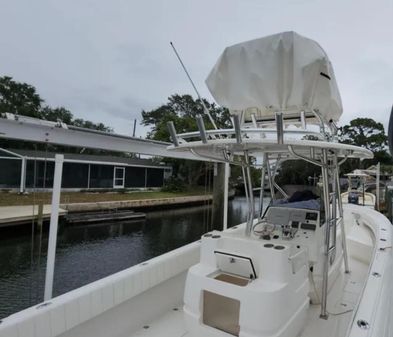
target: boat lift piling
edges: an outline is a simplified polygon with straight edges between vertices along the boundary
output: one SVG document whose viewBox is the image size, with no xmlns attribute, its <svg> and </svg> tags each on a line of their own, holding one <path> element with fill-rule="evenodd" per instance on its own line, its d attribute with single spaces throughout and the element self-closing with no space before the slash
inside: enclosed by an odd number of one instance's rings
<svg viewBox="0 0 393 337">
<path fill-rule="evenodd" d="M 60 199 L 62 176 L 63 163 L 64 159 L 64 155 L 60 154 L 56 154 L 55 159 L 55 164 L 54 177 L 52 197 L 51 212 L 48 245 L 47 261 L 45 281 L 44 301 L 48 301 L 52 298 L 55 260 L 57 241 L 58 225 Z"/>
</svg>

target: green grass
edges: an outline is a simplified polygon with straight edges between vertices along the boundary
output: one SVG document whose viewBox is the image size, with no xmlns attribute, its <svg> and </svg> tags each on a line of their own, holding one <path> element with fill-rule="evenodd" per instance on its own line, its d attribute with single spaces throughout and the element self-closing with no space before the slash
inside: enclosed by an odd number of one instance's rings
<svg viewBox="0 0 393 337">
<path fill-rule="evenodd" d="M 92 202 L 115 201 L 151 199 L 168 198 L 186 196 L 201 195 L 205 194 L 203 188 L 198 187 L 184 192 L 177 192 L 145 191 L 141 192 L 137 191 L 129 192 L 65 192 L 61 193 L 61 203 L 77 203 Z M 4 192 L 0 192 L 0 206 L 31 205 L 40 203 L 49 204 L 51 203 L 51 192 L 32 192 L 26 195 L 20 195 L 16 193 Z"/>
</svg>

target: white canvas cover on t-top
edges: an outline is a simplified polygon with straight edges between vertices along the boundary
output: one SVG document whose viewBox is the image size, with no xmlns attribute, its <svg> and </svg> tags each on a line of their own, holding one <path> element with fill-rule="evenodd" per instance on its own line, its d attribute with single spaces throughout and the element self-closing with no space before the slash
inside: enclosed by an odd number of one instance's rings
<svg viewBox="0 0 393 337">
<path fill-rule="evenodd" d="M 316 109 L 325 121 L 333 120 L 337 121 L 342 113 L 342 104 L 332 66 L 326 54 L 319 44 L 294 32 L 284 32 L 277 34 L 237 44 L 226 48 L 207 78 L 206 83 L 217 103 L 227 108 L 233 113 L 239 113 L 251 110 L 261 116 L 268 116 L 280 111 L 284 113 L 296 113 L 302 111 L 309 112 Z"/>
</svg>

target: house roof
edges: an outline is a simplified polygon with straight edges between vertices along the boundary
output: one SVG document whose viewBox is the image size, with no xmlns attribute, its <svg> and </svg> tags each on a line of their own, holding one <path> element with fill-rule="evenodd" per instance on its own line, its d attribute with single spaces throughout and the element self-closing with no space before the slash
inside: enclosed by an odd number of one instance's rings
<svg viewBox="0 0 393 337">
<path fill-rule="evenodd" d="M 63 153 L 65 161 L 79 162 L 104 163 L 122 164 L 130 166 L 151 166 L 164 168 L 167 167 L 164 163 L 158 163 L 150 159 L 146 159 L 123 157 L 118 156 L 102 155 L 81 154 L 71 153 Z M 17 149 L 8 149 L 5 151 L 2 149 L 0 149 L 0 155 L 8 157 L 18 157 L 22 156 L 31 159 L 43 159 L 54 160 L 56 152 L 37 151 L 33 150 Z"/>
</svg>

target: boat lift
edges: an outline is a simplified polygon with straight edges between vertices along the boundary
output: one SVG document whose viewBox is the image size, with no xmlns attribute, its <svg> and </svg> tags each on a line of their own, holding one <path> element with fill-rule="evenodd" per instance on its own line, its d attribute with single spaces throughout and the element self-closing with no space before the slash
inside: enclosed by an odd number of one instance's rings
<svg viewBox="0 0 393 337">
<path fill-rule="evenodd" d="M 143 139 L 105 132 L 82 128 L 68 125 L 60 121 L 54 122 L 6 113 L 2 119 L 0 115 L 0 138 L 37 142 L 47 144 L 54 144 L 86 148 L 106 150 L 110 151 L 139 153 L 152 156 L 168 157 L 202 161 L 210 161 L 199 157 L 191 153 L 177 153 L 166 150 L 170 143 L 156 141 Z M 55 160 L 54 181 L 52 194 L 51 211 L 45 284 L 44 300 L 48 302 L 52 297 L 53 283 L 58 225 L 58 216 L 60 200 L 62 172 L 64 156 L 56 153 Z M 224 220 L 227 221 L 228 199 L 228 188 L 225 188 L 226 197 L 224 204 Z M 228 168 L 226 168 L 226 186 L 228 180 Z M 22 161 L 22 169 L 25 168 L 25 161 Z"/>
</svg>

